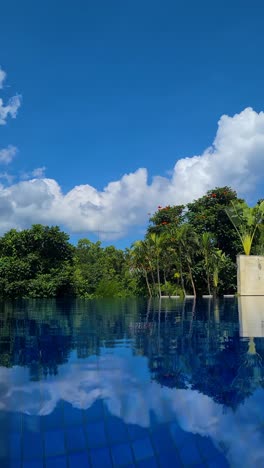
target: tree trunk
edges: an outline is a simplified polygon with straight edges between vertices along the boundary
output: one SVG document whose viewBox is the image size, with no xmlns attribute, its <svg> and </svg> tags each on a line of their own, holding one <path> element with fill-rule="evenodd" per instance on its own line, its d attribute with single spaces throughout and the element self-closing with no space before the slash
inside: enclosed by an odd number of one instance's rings
<svg viewBox="0 0 264 468">
<path fill-rule="evenodd" d="M 190 264 L 188 263 L 190 262 L 187 262 L 188 266 L 189 274 L 190 274 L 190 278 L 192 286 L 193 291 L 193 295 L 196 297 L 196 290 L 194 282 L 192 273 Z"/>
<path fill-rule="evenodd" d="M 154 289 L 155 291 L 156 289 L 156 284 L 153 272 L 151 263 L 149 262 L 150 271 L 153 285 Z"/>
<path fill-rule="evenodd" d="M 183 274 L 182 270 L 182 266 L 181 257 L 180 259 L 180 272 L 181 284 L 183 291 L 185 297 L 186 293 L 184 282 Z"/>
<path fill-rule="evenodd" d="M 145 278 L 149 294 L 149 297 L 153 297 L 152 296 L 150 285 L 148 279 L 147 271 L 144 269 Z"/>
<path fill-rule="evenodd" d="M 209 272 L 207 268 L 207 282 L 208 290 L 208 294 L 211 295 L 210 281 Z"/>
<path fill-rule="evenodd" d="M 158 287 L 159 297 L 161 297 L 161 290 L 160 279 L 160 275 L 159 264 L 157 261 L 157 273 Z"/>
</svg>

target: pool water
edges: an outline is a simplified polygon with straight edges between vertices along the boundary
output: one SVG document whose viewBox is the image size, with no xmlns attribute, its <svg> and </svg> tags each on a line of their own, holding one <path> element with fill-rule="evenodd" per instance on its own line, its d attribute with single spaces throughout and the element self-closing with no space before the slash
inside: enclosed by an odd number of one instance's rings
<svg viewBox="0 0 264 468">
<path fill-rule="evenodd" d="M 0 467 L 39 468 L 81 468 L 136 467 L 141 468 L 164 467 L 264 467 L 264 298 L 243 298 L 239 300 L 229 298 L 215 301 L 211 299 L 195 300 L 164 299 L 160 301 L 128 300 L 103 300 L 99 301 L 77 300 L 58 301 L 52 300 L 36 300 L 0 304 Z"/>
</svg>

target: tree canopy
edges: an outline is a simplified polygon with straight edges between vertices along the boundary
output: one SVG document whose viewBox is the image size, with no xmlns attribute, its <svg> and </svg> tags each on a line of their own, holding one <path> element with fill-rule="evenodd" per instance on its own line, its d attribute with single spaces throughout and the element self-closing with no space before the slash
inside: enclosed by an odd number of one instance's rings
<svg viewBox="0 0 264 468">
<path fill-rule="evenodd" d="M 244 201 L 238 198 L 236 192 L 229 187 L 217 187 L 186 206 L 178 205 L 158 206 L 156 212 L 151 215 L 144 239 L 134 242 L 130 249 L 120 250 L 113 246 L 103 247 L 101 242 L 93 242 L 86 238 L 80 239 L 76 245 L 71 245 L 68 235 L 57 226 L 43 226 L 37 223 L 29 229 L 20 231 L 12 229 L 0 238 L 0 298 L 73 296 L 89 298 L 98 297 L 111 297 L 177 295 L 194 294 L 192 295 L 231 293 L 236 292 L 236 255 L 243 252 L 244 243 L 250 240 L 250 252 L 257 254 L 264 254 L 264 242 L 263 199 L 253 208 L 249 208 Z"/>
</svg>

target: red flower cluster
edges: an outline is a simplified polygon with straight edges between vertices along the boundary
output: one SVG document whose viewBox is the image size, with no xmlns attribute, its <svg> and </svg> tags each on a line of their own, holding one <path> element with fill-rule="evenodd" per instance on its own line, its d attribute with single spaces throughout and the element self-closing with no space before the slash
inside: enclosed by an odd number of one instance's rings
<svg viewBox="0 0 264 468">
<path fill-rule="evenodd" d="M 170 205 L 169 205 L 165 207 L 163 207 L 159 205 L 158 208 L 158 210 L 169 210 L 171 208 Z"/>
</svg>

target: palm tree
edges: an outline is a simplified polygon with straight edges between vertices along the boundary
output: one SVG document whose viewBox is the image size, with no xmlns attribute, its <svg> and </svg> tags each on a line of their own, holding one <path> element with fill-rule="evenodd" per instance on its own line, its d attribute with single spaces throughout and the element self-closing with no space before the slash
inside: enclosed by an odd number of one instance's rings
<svg viewBox="0 0 264 468">
<path fill-rule="evenodd" d="M 161 291 L 160 270 L 160 258 L 162 250 L 163 242 L 164 244 L 165 237 L 163 234 L 159 235 L 155 233 L 150 233 L 147 238 L 149 242 L 149 244 L 151 248 L 152 254 L 156 268 L 157 281 L 158 287 L 158 294 L 160 298 L 161 296 Z"/>
<path fill-rule="evenodd" d="M 132 246 L 132 248 L 130 252 L 130 259 L 132 268 L 140 273 L 144 276 L 146 283 L 149 295 L 149 297 L 152 297 L 152 293 L 148 277 L 149 263 L 148 251 L 148 247 L 145 241 L 136 241 Z"/>
<path fill-rule="evenodd" d="M 186 294 L 184 281 L 183 270 L 182 251 L 181 246 L 179 240 L 179 232 L 178 234 L 179 227 L 172 226 L 167 232 L 166 236 L 168 245 L 167 248 L 168 255 L 169 255 L 174 265 L 177 270 L 174 277 L 175 277 L 179 276 L 180 278 L 182 290 L 185 296 Z"/>
<path fill-rule="evenodd" d="M 214 249 L 212 253 L 211 261 L 212 261 L 213 282 L 214 290 L 214 296 L 218 295 L 217 294 L 218 287 L 219 281 L 219 274 L 220 272 L 223 268 L 226 262 L 226 258 L 225 253 L 224 253 L 219 249 Z"/>
<path fill-rule="evenodd" d="M 184 263 L 184 259 L 186 262 L 189 278 L 192 286 L 193 294 L 196 298 L 196 291 L 193 274 L 193 262 L 195 254 L 200 250 L 198 237 L 192 226 L 186 223 L 180 226 L 177 230 L 177 240 L 179 244 L 180 256 Z"/>
<path fill-rule="evenodd" d="M 207 280 L 208 294 L 211 295 L 210 277 L 211 265 L 211 260 L 213 243 L 212 234 L 208 232 L 204 232 L 202 235 L 201 240 L 201 251 L 204 257 L 205 263 L 205 267 Z"/>
</svg>

